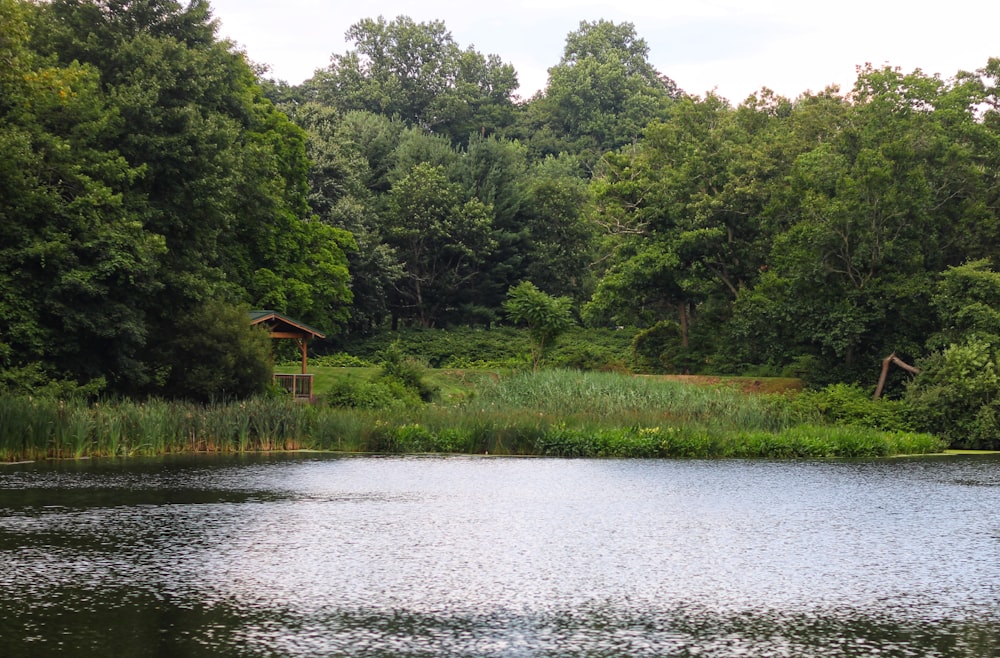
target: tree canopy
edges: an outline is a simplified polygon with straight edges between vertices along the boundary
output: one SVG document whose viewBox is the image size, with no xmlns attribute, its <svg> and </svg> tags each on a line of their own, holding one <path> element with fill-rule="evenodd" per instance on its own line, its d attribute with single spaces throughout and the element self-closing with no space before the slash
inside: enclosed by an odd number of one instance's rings
<svg viewBox="0 0 1000 658">
<path fill-rule="evenodd" d="M 638 368 L 804 375 L 811 383 L 867 381 L 887 354 L 929 364 L 914 389 L 929 399 L 955 393 L 953 374 L 996 355 L 994 269 L 1000 250 L 1000 59 L 949 78 L 885 67 L 861 67 L 854 86 L 784 98 L 764 89 L 736 105 L 716 94 L 685 94 L 650 61 L 649 47 L 633 24 L 586 20 L 569 34 L 544 90 L 528 100 L 515 97 L 517 72 L 500 58 L 457 43 L 441 21 L 417 22 L 406 16 L 361 19 L 347 33 L 352 46 L 300 86 L 268 80 L 232 44 L 218 38 L 208 2 L 159 0 L 0 0 L 0 368 L 3 384 L 54 381 L 86 389 L 137 395 L 205 395 L 183 376 L 193 359 L 233 371 L 234 356 L 256 354 L 252 339 L 231 333 L 235 309 L 270 307 L 324 329 L 334 350 L 341 340 L 400 327 L 489 326 L 526 319 L 511 313 L 513 299 L 557 299 L 590 326 L 634 326 Z M 179 338 L 193 318 L 212 324 L 215 350 Z M 253 391 L 253 374 L 217 386 Z"/>
<path fill-rule="evenodd" d="M 267 305 L 327 326 L 344 322 L 350 297 L 345 250 L 354 244 L 349 233 L 314 221 L 309 212 L 305 134 L 267 100 L 243 56 L 217 38 L 207 2 L 196 0 L 185 7 L 171 1 L 61 0 L 40 4 L 3 0 L 5 71 L 0 133 L 7 154 L 0 173 L 0 231 L 4 235 L 0 271 L 5 293 L 0 325 L 6 367 L 17 368 L 41 361 L 52 375 L 82 384 L 102 377 L 112 392 L 160 392 L 174 370 L 187 367 L 172 338 L 188 326 L 188 315 L 211 299 Z"/>
</svg>

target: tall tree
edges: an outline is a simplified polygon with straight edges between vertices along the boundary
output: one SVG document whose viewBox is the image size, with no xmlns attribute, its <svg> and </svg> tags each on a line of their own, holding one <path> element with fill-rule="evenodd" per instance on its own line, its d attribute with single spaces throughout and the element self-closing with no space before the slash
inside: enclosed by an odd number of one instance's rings
<svg viewBox="0 0 1000 658">
<path fill-rule="evenodd" d="M 399 118 L 424 130 L 444 134 L 459 142 L 466 140 L 470 132 L 493 131 L 509 122 L 513 112 L 512 94 L 518 85 L 515 70 L 494 55 L 484 56 L 470 47 L 463 51 L 441 21 L 417 23 L 404 15 L 389 21 L 382 17 L 362 20 L 349 28 L 345 37 L 355 45 L 355 49 L 332 56 L 330 65 L 304 84 L 306 97 L 343 110 L 363 110 Z"/>
<path fill-rule="evenodd" d="M 534 164 L 527 173 L 522 214 L 529 238 L 523 271 L 525 278 L 558 296 L 567 296 L 582 302 L 591 292 L 597 227 L 589 212 L 590 196 L 586 180 L 582 178 L 578 159 L 567 155 L 558 157 L 550 156 Z"/>
<path fill-rule="evenodd" d="M 379 115 L 354 111 L 342 119 L 336 110 L 312 102 L 300 108 L 297 117 L 308 133 L 308 153 L 311 159 L 309 204 L 323 223 L 349 231 L 357 247 L 347 251 L 351 281 L 352 300 L 348 331 L 367 333 L 378 328 L 389 315 L 388 293 L 403 274 L 394 250 L 384 240 L 377 193 L 389 189 L 389 178 L 395 159 L 393 152 L 402 130 L 402 125 Z"/>
<path fill-rule="evenodd" d="M 235 301 L 288 303 L 282 310 L 333 330 L 342 319 L 350 296 L 344 248 L 349 247 L 350 235 L 311 221 L 307 199 L 305 135 L 265 99 L 249 64 L 229 43 L 217 40 L 207 1 L 194 0 L 185 7 L 171 0 L 56 0 L 34 6 L 30 47 L 57 67 L 89 72 L 91 94 L 105 104 L 87 134 L 81 121 L 70 130 L 79 140 L 85 133 L 120 171 L 101 164 L 101 175 L 87 179 L 98 181 L 114 175 L 116 196 L 104 193 L 103 207 L 119 206 L 130 234 L 115 226 L 115 245 L 127 245 L 156 263 L 157 295 L 143 294 L 141 285 L 129 312 L 143 319 L 135 341 L 146 345 L 142 367 L 135 365 L 115 385 L 122 392 L 157 391 L 174 369 L 184 367 L 181 354 L 172 352 L 172 337 L 184 329 L 187 316 L 211 297 Z M 95 210 L 94 226 L 112 231 L 114 212 Z M 107 256 L 103 267 L 144 259 Z M 77 167 L 88 159 L 82 152 L 66 154 Z M 87 243 L 86 238 L 72 235 L 70 244 Z M 108 368 L 106 359 L 98 359 L 96 369 Z"/>
<path fill-rule="evenodd" d="M 522 120 L 527 124 L 522 137 L 534 142 L 536 153 L 555 155 L 562 151 L 587 154 L 586 160 L 591 163 L 602 154 L 638 140 L 644 127 L 653 119 L 662 117 L 672 98 L 680 95 L 675 84 L 657 71 L 648 61 L 649 46 L 637 35 L 633 23 L 580 22 L 579 30 L 569 33 L 560 63 L 549 69 L 549 81 L 543 93 L 531 99 Z"/>
<path fill-rule="evenodd" d="M 423 163 L 415 166 L 409 174 L 395 185 L 389 195 L 386 223 L 386 239 L 395 249 L 404 264 L 404 278 L 399 282 L 393 311 L 396 317 L 413 320 L 422 326 L 433 326 L 447 319 L 461 301 L 463 288 L 472 288 L 481 271 L 482 256 L 492 245 L 489 208 L 475 198 L 462 203 L 457 187 L 449 182 L 442 168 Z"/>
<path fill-rule="evenodd" d="M 985 238 L 995 223 L 982 204 L 985 171 L 972 146 L 986 137 L 973 111 L 983 94 L 979 82 L 963 76 L 948 82 L 916 72 L 908 75 L 887 67 L 862 69 L 849 101 L 843 100 L 843 122 L 819 144 L 814 142 L 796 157 L 789 171 L 789 194 L 783 200 L 788 225 L 776 235 L 767 263 L 770 269 L 765 296 L 748 293 L 739 305 L 736 327 L 755 316 L 759 319 L 741 334 L 752 345 L 755 335 L 769 335 L 763 325 L 779 320 L 786 342 L 815 360 L 813 373 L 818 380 L 855 379 L 871 370 L 890 351 L 910 356 L 919 354 L 928 334 L 934 330 L 934 318 L 926 312 L 936 272 L 997 243 L 992 237 L 974 245 L 963 232 Z M 780 310 L 759 315 L 760 309 Z"/>
<path fill-rule="evenodd" d="M 37 56 L 30 47 L 31 27 L 44 8 L 10 0 L 0 0 L 0 63 L 0 153 L 0 296 L 0 368 L 28 370 L 82 384 L 103 379 L 114 388 L 130 386 L 147 375 L 139 360 L 149 332 L 146 321 L 147 301 L 159 292 L 158 261 L 165 253 L 163 238 L 148 231 L 130 216 L 124 194 L 141 172 L 104 143 L 122 128 L 121 116 L 103 100 L 96 70 L 75 62 L 60 66 Z"/>
</svg>

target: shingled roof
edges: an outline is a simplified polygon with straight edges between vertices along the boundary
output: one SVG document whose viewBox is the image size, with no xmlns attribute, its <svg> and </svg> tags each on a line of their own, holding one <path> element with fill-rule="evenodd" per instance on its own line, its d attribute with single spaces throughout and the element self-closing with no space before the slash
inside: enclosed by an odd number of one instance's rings
<svg viewBox="0 0 1000 658">
<path fill-rule="evenodd" d="M 325 334 L 314 328 L 306 324 L 277 312 L 272 310 L 253 310 L 249 312 L 251 326 L 264 323 L 269 325 L 272 333 L 299 333 L 306 334 L 316 338 L 325 338 Z"/>
</svg>

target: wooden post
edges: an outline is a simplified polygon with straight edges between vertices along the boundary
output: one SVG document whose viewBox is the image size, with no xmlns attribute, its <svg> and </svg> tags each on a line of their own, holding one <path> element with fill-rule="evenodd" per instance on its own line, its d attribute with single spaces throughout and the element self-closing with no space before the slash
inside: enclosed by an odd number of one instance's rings
<svg viewBox="0 0 1000 658">
<path fill-rule="evenodd" d="M 307 374 L 307 347 L 308 343 L 306 338 L 303 337 L 296 340 L 299 344 L 301 352 L 301 374 Z"/>
</svg>

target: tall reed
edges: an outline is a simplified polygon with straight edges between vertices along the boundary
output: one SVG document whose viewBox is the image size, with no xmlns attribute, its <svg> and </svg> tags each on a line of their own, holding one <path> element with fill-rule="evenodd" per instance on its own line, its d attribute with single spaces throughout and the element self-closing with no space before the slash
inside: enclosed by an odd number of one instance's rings
<svg viewBox="0 0 1000 658">
<path fill-rule="evenodd" d="M 588 373 L 573 371 L 548 370 L 535 373 L 522 373 L 487 384 L 473 403 L 482 407 L 532 409 L 560 417 L 575 416 L 589 416 L 599 419 L 641 423 L 666 418 L 685 423 L 699 422 L 725 429 L 763 429 L 775 431 L 791 426 L 803 420 L 783 395 L 747 395 L 731 388 L 694 386 L 676 382 L 624 376 L 614 373 Z"/>
<path fill-rule="evenodd" d="M 823 425 L 779 395 L 750 396 L 728 388 L 706 388 L 606 373 L 546 371 L 515 375 L 484 384 L 477 393 L 456 404 L 395 407 L 380 411 L 305 405 L 284 398 L 266 397 L 202 405 L 185 402 L 110 400 L 92 404 L 20 397 L 0 397 L 0 460 L 56 457 L 111 456 L 199 451 L 283 450 L 300 448 L 371 452 L 436 452 L 615 457 L 851 457 L 930 452 L 942 449 L 943 443 L 928 435 L 882 432 L 869 428 Z"/>
</svg>

